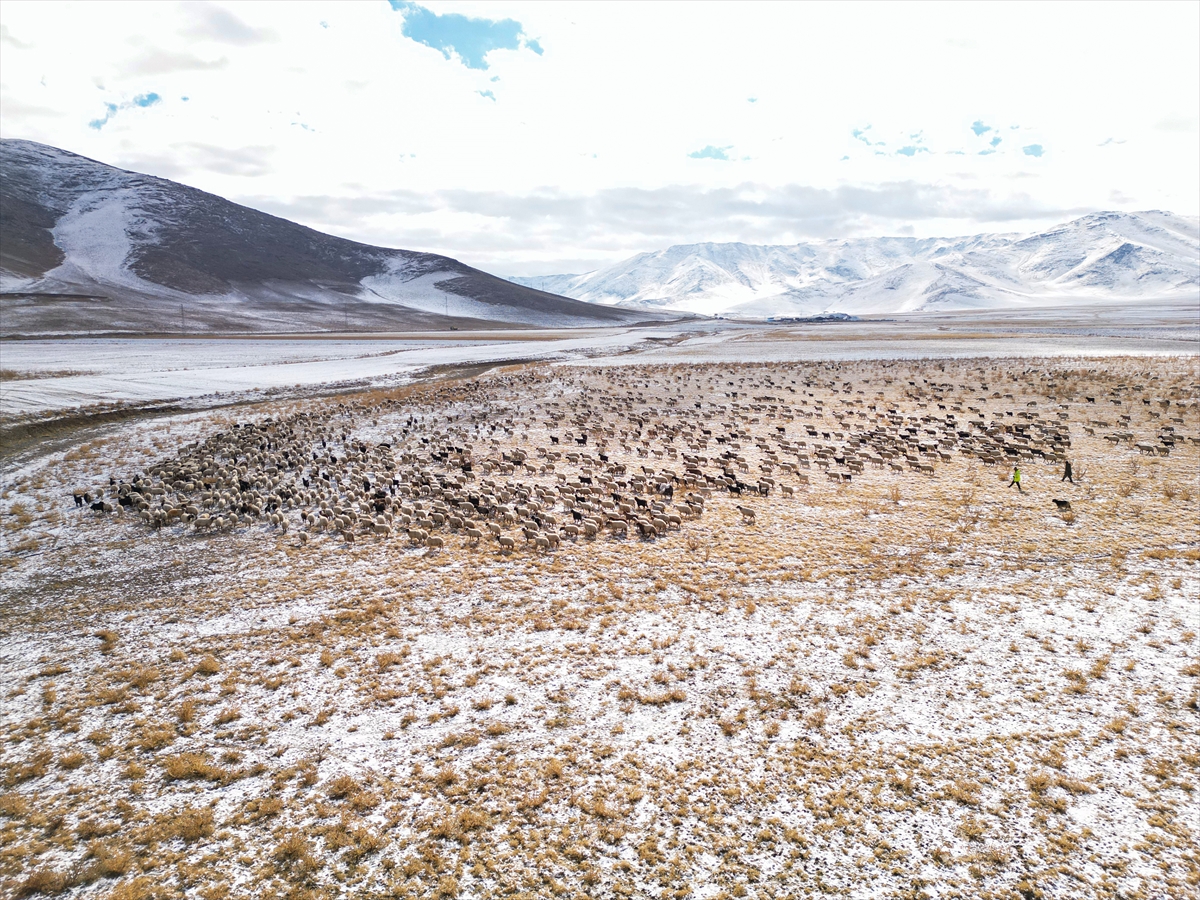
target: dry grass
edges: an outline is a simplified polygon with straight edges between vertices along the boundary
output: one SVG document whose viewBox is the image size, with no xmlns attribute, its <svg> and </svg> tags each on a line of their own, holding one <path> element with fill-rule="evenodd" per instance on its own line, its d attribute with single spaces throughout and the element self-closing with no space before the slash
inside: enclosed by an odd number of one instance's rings
<svg viewBox="0 0 1200 900">
<path fill-rule="evenodd" d="M 632 368 L 512 367 L 471 384 L 449 382 L 236 413 L 296 423 L 298 414 L 335 416 L 339 459 L 353 451 L 341 432 L 429 460 L 422 435 L 475 448 L 474 481 L 557 490 L 558 478 L 601 473 L 600 452 L 635 473 L 733 454 L 794 492 L 739 498 L 710 488 L 703 510 L 655 539 L 581 536 L 550 552 L 519 544 L 510 556 L 444 528 L 445 548 L 430 554 L 401 537 L 362 536 L 353 544 L 315 530 L 307 547 L 280 530 L 259 524 L 204 536 L 174 525 L 154 534 L 127 520 L 69 515 L 55 549 L 7 570 L 8 626 L 20 651 L 3 660 L 5 750 L 0 758 L 0 892 L 77 891 L 117 896 L 659 896 L 711 885 L 714 896 L 1187 896 L 1198 884 L 1187 822 L 1198 774 L 1195 604 L 1200 538 L 1186 484 L 1199 459 L 1190 442 L 1154 459 L 1081 430 L 1081 422 L 1105 416 L 1085 396 L 1128 398 L 1129 429 L 1144 437 L 1155 427 L 1139 397 L 1194 397 L 1196 373 L 1176 360 L 1110 360 L 1043 364 L 980 362 Z M 1049 420 L 1060 407 L 1069 415 L 1077 487 L 1059 483 L 1060 463 L 1025 461 L 1025 495 L 1003 487 L 996 470 L 955 450 L 929 474 L 870 466 L 835 485 L 819 471 L 815 447 L 896 416 L 922 433 L 921 415 L 1015 424 L 1034 408 Z M 21 537 L 77 485 L 99 478 L 95 454 L 80 454 L 20 488 Z M 147 428 L 104 447 L 118 473 L 148 469 L 177 439 Z M 808 452 L 808 485 L 780 467 L 779 426 Z M 183 444 L 232 426 L 232 414 L 211 413 L 181 427 Z M 592 463 L 566 458 L 585 427 Z M 518 448 L 539 465 L 501 474 Z M 1195 408 L 1185 408 L 1180 433 L 1200 434 Z M 549 472 L 537 448 L 564 452 Z M 1071 516 L 1056 511 L 1050 497 L 1070 498 Z"/>
</svg>

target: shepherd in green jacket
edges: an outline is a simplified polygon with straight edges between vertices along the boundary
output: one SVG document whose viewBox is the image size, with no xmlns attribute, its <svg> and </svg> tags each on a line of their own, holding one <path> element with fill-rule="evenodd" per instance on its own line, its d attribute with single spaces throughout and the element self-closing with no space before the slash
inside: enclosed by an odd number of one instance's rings
<svg viewBox="0 0 1200 900">
<path fill-rule="evenodd" d="M 1023 489 L 1021 486 L 1021 473 L 1019 467 L 1015 466 L 1014 467 L 1011 480 L 1007 486 L 1011 488 L 1014 485 L 1018 487 L 1019 492 L 1023 493 Z"/>
</svg>

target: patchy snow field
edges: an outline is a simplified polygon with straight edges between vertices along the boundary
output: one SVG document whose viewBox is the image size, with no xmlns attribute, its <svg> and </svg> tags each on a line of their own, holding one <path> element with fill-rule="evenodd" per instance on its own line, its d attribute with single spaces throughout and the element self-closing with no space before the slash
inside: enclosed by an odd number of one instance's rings
<svg viewBox="0 0 1200 900">
<path fill-rule="evenodd" d="M 672 337 L 674 332 L 644 328 L 508 333 L 407 336 L 396 339 L 365 338 L 217 339 L 86 339 L 4 342 L 2 367 L 13 376 L 0 383 L 0 411 L 5 419 L 115 403 L 141 403 L 206 399 L 210 404 L 283 391 L 304 391 L 316 388 L 396 385 L 407 383 L 415 372 L 437 365 L 459 365 L 517 359 L 559 358 L 619 352 L 645 341 Z"/>
<path fill-rule="evenodd" d="M 753 362 L 829 360 L 1168 355 L 1200 353 L 1200 324 L 1194 304 L 1160 302 L 994 312 L 984 317 L 973 313 L 926 314 L 824 325 L 763 325 L 714 320 L 631 328 L 277 338 L 250 337 L 233 339 L 93 338 L 4 342 L 0 350 L 0 421 L 22 420 L 71 411 L 95 412 L 106 406 L 174 402 L 197 407 L 329 390 L 402 385 L 431 366 L 468 365 L 515 360 L 592 360 L 595 365 L 656 363 Z"/>
<path fill-rule="evenodd" d="M 732 331 L 711 337 L 717 362 L 703 362 L 700 338 L 619 361 L 513 364 L 467 380 L 446 376 L 328 398 L 279 400 L 123 424 L 4 476 L 0 621 L 0 894 L 137 897 L 1047 897 L 1194 897 L 1200 887 L 1196 786 L 1200 771 L 1200 524 L 1198 369 L 1196 355 L 770 362 Z M 581 517 L 634 518 L 660 501 L 663 529 L 570 535 Z M 116 495 L 142 473 L 149 508 L 182 512 L 153 529 Z M 476 497 L 481 539 L 437 512 L 451 492 Z M 278 348 L 277 367 L 314 364 L 325 349 Z M 70 493 L 88 487 L 123 513 L 76 509 Z M 562 540 L 540 550 L 498 507 Z M 1006 486 L 1013 458 L 1022 464 L 1024 493 Z M 491 522 L 516 544 L 508 554 L 484 526 Z M 1061 483 L 1062 455 L 1072 461 L 1077 484 Z M 671 499 L 653 486 L 675 475 Z M 751 360 L 724 360 L 736 344 Z"/>
</svg>

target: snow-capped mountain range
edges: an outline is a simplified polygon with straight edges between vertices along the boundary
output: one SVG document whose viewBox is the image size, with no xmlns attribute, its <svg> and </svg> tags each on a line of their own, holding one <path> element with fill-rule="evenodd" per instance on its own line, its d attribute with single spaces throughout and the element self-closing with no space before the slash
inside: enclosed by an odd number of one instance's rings
<svg viewBox="0 0 1200 900">
<path fill-rule="evenodd" d="M 621 324 L 649 318 L 645 312 L 596 306 L 517 285 L 440 255 L 376 247 L 338 238 L 171 181 L 118 169 L 56 148 L 20 139 L 0 141 L 0 298 L 4 304 L 0 331 L 6 334 L 105 332 L 397 330 L 497 325 L 588 326 Z"/>
<path fill-rule="evenodd" d="M 659 252 L 646 253 L 583 275 L 558 275 L 511 278 L 515 283 L 597 304 L 629 308 L 756 317 L 809 316 L 825 313 L 868 314 L 1059 305 L 1115 300 L 1200 298 L 1200 219 L 1156 211 L 1134 213 L 1112 212 L 1088 215 L 1036 234 L 982 234 L 969 237 L 924 239 L 889 237 L 818 241 L 785 246 L 734 243 L 678 245 Z"/>
</svg>

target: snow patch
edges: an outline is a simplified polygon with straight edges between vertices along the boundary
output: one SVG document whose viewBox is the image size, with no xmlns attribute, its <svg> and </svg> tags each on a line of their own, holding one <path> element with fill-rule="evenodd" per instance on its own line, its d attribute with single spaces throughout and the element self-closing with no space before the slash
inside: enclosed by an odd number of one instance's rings
<svg viewBox="0 0 1200 900">
<path fill-rule="evenodd" d="M 516 283 L 594 303 L 638 309 L 662 309 L 706 315 L 718 314 L 763 317 L 843 312 L 850 314 L 887 314 L 936 310 L 988 309 L 1125 299 L 1200 299 L 1200 219 L 1155 211 L 1140 213 L 1106 213 L 1087 216 L 1035 235 L 1001 234 L 942 239 L 878 238 L 821 241 L 787 246 L 706 243 L 674 246 L 662 251 L 642 254 L 590 273 L 510 279 Z"/>
</svg>

